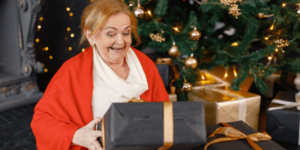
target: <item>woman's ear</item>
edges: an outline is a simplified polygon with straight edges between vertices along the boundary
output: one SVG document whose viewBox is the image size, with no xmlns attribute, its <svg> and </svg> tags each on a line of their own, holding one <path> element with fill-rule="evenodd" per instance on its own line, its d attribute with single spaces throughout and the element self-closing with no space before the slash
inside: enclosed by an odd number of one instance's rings
<svg viewBox="0 0 300 150">
<path fill-rule="evenodd" d="M 84 33 L 86 37 L 90 44 L 90 45 L 94 45 L 94 42 L 92 37 L 91 36 L 91 31 L 87 29 L 83 31 L 85 32 Z"/>
</svg>

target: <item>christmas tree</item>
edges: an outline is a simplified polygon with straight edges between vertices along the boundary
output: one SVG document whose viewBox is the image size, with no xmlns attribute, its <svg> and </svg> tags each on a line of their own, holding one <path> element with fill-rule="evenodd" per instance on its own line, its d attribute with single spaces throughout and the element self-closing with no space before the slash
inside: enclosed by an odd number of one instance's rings
<svg viewBox="0 0 300 150">
<path fill-rule="evenodd" d="M 288 72 L 296 73 L 300 71 L 300 58 L 293 59 L 284 57 L 290 52 L 300 52 L 298 44 L 300 40 L 300 0 L 291 0 L 287 1 L 281 0 L 206 0 L 199 1 L 195 0 L 177 0 L 173 1 L 163 0 L 124 0 L 135 14 L 138 21 L 139 32 L 142 42 L 138 49 L 149 47 L 169 54 L 175 62 L 184 66 L 180 71 L 181 77 L 174 82 L 177 89 L 182 89 L 183 84 L 189 83 L 194 84 L 197 78 L 197 70 L 212 69 L 217 66 L 221 66 L 226 69 L 233 68 L 239 70 L 236 77 L 232 81 L 231 88 L 236 91 L 240 89 L 240 85 L 245 81 L 248 75 L 252 76 L 257 89 L 263 94 L 267 91 L 267 85 L 263 82 L 263 78 L 267 78 L 274 73 L 281 72 L 281 80 L 283 82 Z M 179 94 L 179 99 L 184 100 L 187 95 L 183 92 Z"/>
</svg>

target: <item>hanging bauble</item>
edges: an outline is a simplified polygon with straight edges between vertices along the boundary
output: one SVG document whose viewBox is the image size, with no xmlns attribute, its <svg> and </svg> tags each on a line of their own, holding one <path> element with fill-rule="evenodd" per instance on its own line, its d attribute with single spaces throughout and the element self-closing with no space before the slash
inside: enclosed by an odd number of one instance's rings
<svg viewBox="0 0 300 150">
<path fill-rule="evenodd" d="M 182 90 L 182 91 L 186 92 L 190 92 L 192 89 L 192 84 L 186 81 L 186 78 L 183 83 Z"/>
<path fill-rule="evenodd" d="M 257 14 L 259 18 L 265 18 L 265 17 L 264 13 L 259 13 Z"/>
<path fill-rule="evenodd" d="M 296 12 L 296 16 L 299 17 L 300 17 L 300 3 L 297 3 L 295 4 L 296 8 L 294 11 Z"/>
<path fill-rule="evenodd" d="M 139 5 L 133 9 L 134 14 L 137 19 L 143 19 L 145 14 L 144 9 L 144 8 Z"/>
<path fill-rule="evenodd" d="M 191 56 L 191 57 L 186 58 L 184 62 L 186 68 L 190 68 L 195 69 L 196 68 L 198 64 L 197 60 L 193 57 L 193 53 Z"/>
<path fill-rule="evenodd" d="M 197 41 L 198 41 L 201 36 L 201 33 L 196 29 L 198 28 L 194 27 L 194 30 L 190 32 L 190 39 Z"/>
<path fill-rule="evenodd" d="M 177 45 L 176 45 L 174 41 L 173 44 L 171 48 L 169 49 L 168 53 L 170 56 L 171 57 L 176 57 L 180 55 L 180 52 Z"/>
</svg>

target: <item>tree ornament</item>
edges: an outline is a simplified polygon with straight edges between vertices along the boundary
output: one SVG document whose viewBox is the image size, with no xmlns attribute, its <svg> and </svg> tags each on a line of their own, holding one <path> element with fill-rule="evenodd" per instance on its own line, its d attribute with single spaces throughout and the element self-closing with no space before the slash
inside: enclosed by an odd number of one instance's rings
<svg viewBox="0 0 300 150">
<path fill-rule="evenodd" d="M 289 46 L 289 42 L 287 40 L 279 39 L 275 41 L 276 44 L 278 48 L 280 48 Z"/>
<path fill-rule="evenodd" d="M 195 40 L 193 41 L 198 41 L 201 36 L 201 32 L 198 31 L 196 27 L 194 27 L 194 30 L 190 32 L 190 39 Z"/>
<path fill-rule="evenodd" d="M 231 14 L 234 16 L 235 16 L 236 19 L 238 19 L 238 17 L 241 13 L 238 11 L 241 9 L 238 9 L 238 5 L 234 4 L 235 5 L 231 5 L 231 7 L 229 9 L 230 12 L 228 13 Z"/>
<path fill-rule="evenodd" d="M 182 91 L 186 92 L 190 92 L 192 89 L 192 84 L 186 81 L 188 80 L 184 79 L 183 86 L 182 87 Z"/>
<path fill-rule="evenodd" d="M 171 57 L 176 57 L 180 55 L 180 52 L 177 45 L 176 45 L 174 41 L 173 44 L 171 48 L 169 49 L 168 53 L 170 56 Z"/>
<path fill-rule="evenodd" d="M 297 3 L 295 4 L 296 8 L 294 11 L 296 12 L 296 15 L 299 19 L 300 15 L 300 3 Z"/>
<path fill-rule="evenodd" d="M 137 19 L 143 19 L 145 14 L 143 6 L 142 8 L 138 2 L 138 6 L 133 9 L 134 14 Z"/>
<path fill-rule="evenodd" d="M 262 18 L 266 18 L 265 17 L 264 13 L 258 13 L 258 15 L 257 13 L 258 17 L 262 19 Z"/>
<path fill-rule="evenodd" d="M 185 66 L 185 67 L 195 69 L 196 68 L 198 64 L 197 60 L 193 57 L 193 53 L 191 56 L 191 57 L 186 58 L 184 62 Z"/>
<path fill-rule="evenodd" d="M 159 32 L 156 34 L 151 33 L 150 36 L 150 38 L 154 41 L 156 41 L 162 43 L 162 41 L 165 41 L 165 38 L 161 37 L 163 36 L 160 34 L 165 32 L 163 31 L 160 32 L 162 33 Z"/>
</svg>

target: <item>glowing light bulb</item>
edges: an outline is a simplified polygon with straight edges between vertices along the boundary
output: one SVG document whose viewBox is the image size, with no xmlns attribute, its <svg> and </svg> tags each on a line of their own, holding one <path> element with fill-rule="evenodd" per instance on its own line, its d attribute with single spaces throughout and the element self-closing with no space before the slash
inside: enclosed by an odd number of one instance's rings
<svg viewBox="0 0 300 150">
<path fill-rule="evenodd" d="M 268 37 L 264 37 L 265 40 L 268 40 L 270 38 Z"/>
<path fill-rule="evenodd" d="M 73 13 L 71 12 L 69 14 L 71 18 L 73 15 Z"/>
<path fill-rule="evenodd" d="M 201 77 L 203 81 L 205 78 L 201 73 Z"/>
<path fill-rule="evenodd" d="M 282 8 L 286 7 L 287 4 L 286 3 L 282 3 L 281 7 L 282 5 Z"/>
<path fill-rule="evenodd" d="M 41 29 L 41 25 L 38 25 L 38 29 Z"/>
<path fill-rule="evenodd" d="M 270 30 L 273 30 L 274 28 L 274 24 L 272 24 L 270 28 Z"/>
<path fill-rule="evenodd" d="M 153 15 L 152 14 L 150 10 L 148 10 L 148 11 L 149 16 Z"/>
<path fill-rule="evenodd" d="M 46 68 L 45 67 L 44 72 L 48 72 L 48 69 Z"/>
<path fill-rule="evenodd" d="M 173 27 L 173 28 L 176 32 L 180 32 L 179 31 L 178 27 Z"/>
<path fill-rule="evenodd" d="M 227 74 L 228 70 L 227 68 L 226 71 L 224 75 L 224 79 L 228 77 L 228 72 Z"/>
<path fill-rule="evenodd" d="M 235 67 L 233 67 L 233 72 L 235 77 L 237 77 L 237 73 L 235 69 Z"/>
<path fill-rule="evenodd" d="M 231 46 L 235 46 L 234 47 L 239 45 L 237 44 L 239 43 L 235 42 L 231 44 Z"/>
<path fill-rule="evenodd" d="M 38 43 L 39 42 L 39 38 L 37 38 L 34 40 Z"/>
<path fill-rule="evenodd" d="M 70 52 L 72 49 L 72 47 L 67 48 L 69 49 Z"/>
<path fill-rule="evenodd" d="M 47 47 L 45 47 L 45 51 L 48 51 L 50 49 Z"/>
<path fill-rule="evenodd" d="M 53 59 L 53 56 L 51 55 L 50 54 L 49 59 Z"/>
<path fill-rule="evenodd" d="M 70 8 L 68 7 L 65 9 L 68 11 L 70 11 Z"/>
<path fill-rule="evenodd" d="M 67 27 L 67 31 L 70 31 L 70 27 Z"/>
<path fill-rule="evenodd" d="M 83 52 L 86 50 L 83 48 L 82 51 Z"/>
<path fill-rule="evenodd" d="M 275 51 L 278 52 L 278 48 L 275 48 Z"/>
<path fill-rule="evenodd" d="M 43 17 L 38 18 L 40 19 L 41 22 L 43 19 Z"/>
<path fill-rule="evenodd" d="M 268 60 L 271 60 L 272 58 L 272 56 L 268 56 Z"/>
<path fill-rule="evenodd" d="M 72 34 L 69 35 L 73 38 L 74 36 L 73 32 Z"/>
</svg>

